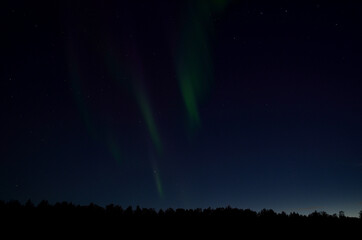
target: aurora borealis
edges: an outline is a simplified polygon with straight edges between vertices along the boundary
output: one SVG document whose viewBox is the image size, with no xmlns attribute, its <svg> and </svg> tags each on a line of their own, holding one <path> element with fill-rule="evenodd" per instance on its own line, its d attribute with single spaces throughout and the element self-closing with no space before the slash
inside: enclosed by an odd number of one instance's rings
<svg viewBox="0 0 362 240">
<path fill-rule="evenodd" d="M 1 60 L 1 127 L 0 200 L 66 201 L 82 204 L 94 202 L 103 206 L 110 203 L 157 208 L 200 208 L 226 206 L 255 209 L 272 208 L 278 211 L 296 211 L 323 210 L 331 213 L 341 210 L 354 217 L 362 207 L 362 150 L 361 45 L 361 3 L 317 1 L 241 1 L 233 0 L 141 1 L 49 1 L 45 2 L 5 1 L 1 9 L 3 37 Z"/>
</svg>

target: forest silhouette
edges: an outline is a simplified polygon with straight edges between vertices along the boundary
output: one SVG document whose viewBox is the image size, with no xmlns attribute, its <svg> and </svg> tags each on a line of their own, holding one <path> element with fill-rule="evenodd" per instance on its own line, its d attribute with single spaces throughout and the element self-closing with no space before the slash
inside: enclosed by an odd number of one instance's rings
<svg viewBox="0 0 362 240">
<path fill-rule="evenodd" d="M 265 226 L 289 230 L 293 227 L 307 226 L 316 227 L 320 229 L 324 226 L 328 228 L 335 226 L 339 228 L 346 228 L 362 229 L 362 210 L 359 218 L 346 216 L 341 210 L 338 214 L 331 215 L 325 212 L 314 211 L 308 215 L 304 215 L 294 212 L 288 214 L 284 212 L 278 213 L 270 209 L 264 209 L 258 212 L 248 209 L 243 209 L 233 208 L 229 206 L 221 208 L 192 209 L 172 208 L 156 210 L 151 208 L 142 208 L 138 206 L 134 207 L 130 206 L 125 208 L 112 204 L 102 207 L 92 203 L 87 206 L 76 205 L 66 202 L 51 204 L 47 201 L 41 201 L 37 206 L 29 200 L 23 205 L 18 201 L 0 202 L 0 213 L 1 221 L 11 225 L 24 225 L 28 226 L 35 225 L 56 225 L 73 226 L 81 224 L 98 226 L 105 225 L 123 226 L 124 227 L 134 225 L 154 225 L 160 223 L 169 226 L 173 224 L 179 226 L 183 224 L 190 227 L 201 226 L 215 227 L 228 226 L 237 226 L 245 228 L 254 227 L 261 228 Z"/>
</svg>

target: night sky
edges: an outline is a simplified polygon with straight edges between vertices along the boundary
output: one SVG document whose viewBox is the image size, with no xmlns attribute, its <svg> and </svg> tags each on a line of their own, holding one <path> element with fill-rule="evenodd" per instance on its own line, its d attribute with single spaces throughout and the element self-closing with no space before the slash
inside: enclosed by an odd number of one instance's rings
<svg viewBox="0 0 362 240">
<path fill-rule="evenodd" d="M 271 208 L 277 211 L 308 213 L 316 210 L 334 213 L 341 210 L 354 217 L 362 207 L 362 6 L 358 1 L 244 1 L 231 0 L 139 1 L 13 1 L 0 2 L 1 49 L 0 54 L 0 109 L 0 199 L 38 202 L 45 199 L 51 203 L 67 201 L 77 204 L 95 203 L 104 206 L 110 203 L 155 208 L 181 208 L 233 207 L 254 209 Z"/>
</svg>

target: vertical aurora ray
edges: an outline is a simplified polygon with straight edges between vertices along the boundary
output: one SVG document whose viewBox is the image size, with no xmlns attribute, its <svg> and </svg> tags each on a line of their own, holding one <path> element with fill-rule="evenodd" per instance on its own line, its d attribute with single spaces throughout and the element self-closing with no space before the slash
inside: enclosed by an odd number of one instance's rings
<svg viewBox="0 0 362 240">
<path fill-rule="evenodd" d="M 132 86 L 135 97 L 140 109 L 140 111 L 145 122 L 153 144 L 157 150 L 158 154 L 162 154 L 162 144 L 161 139 L 155 120 L 152 110 L 151 106 L 150 101 L 146 93 L 144 82 L 145 77 L 143 75 L 143 71 L 142 62 L 140 57 L 137 52 L 135 47 L 133 47 L 131 56 L 131 74 L 133 82 L 132 81 Z"/>
<path fill-rule="evenodd" d="M 160 174 L 157 168 L 153 168 L 155 169 L 153 173 L 156 185 L 157 191 L 159 195 L 160 198 L 163 198 L 164 196 L 164 195 L 161 179 Z"/>
<path fill-rule="evenodd" d="M 138 86 L 138 88 L 136 88 L 136 95 L 137 101 L 140 107 L 141 113 L 145 122 L 153 144 L 157 151 L 158 155 L 162 155 L 163 149 L 161 139 L 157 128 L 149 101 L 142 87 Z M 153 167 L 153 173 L 157 191 L 160 198 L 162 199 L 164 195 L 163 190 L 160 174 L 157 167 Z M 154 166 L 156 166 L 156 162 L 155 161 Z"/>
<path fill-rule="evenodd" d="M 189 120 L 190 122 L 198 125 L 200 123 L 199 110 L 198 112 L 197 101 L 195 91 L 193 84 L 193 82 L 192 77 L 187 77 L 183 76 L 181 77 L 180 86 L 183 98 L 188 114 Z"/>
<path fill-rule="evenodd" d="M 132 51 L 127 52 L 130 56 L 130 61 L 121 61 L 116 53 L 114 55 L 114 51 L 110 48 L 108 52 L 105 56 L 107 66 L 113 77 L 118 87 L 127 89 L 134 94 L 135 99 L 138 105 L 143 119 L 147 126 L 147 130 L 149 134 L 153 144 L 157 150 L 160 155 L 162 152 L 162 143 L 155 120 L 153 114 L 149 99 L 143 87 L 143 82 L 144 78 L 142 74 L 142 66 L 140 58 L 137 54 L 135 47 L 131 47 Z M 121 51 L 115 47 L 115 45 L 110 44 L 115 49 L 117 53 Z M 130 64 L 127 67 L 126 63 Z"/>
<path fill-rule="evenodd" d="M 146 125 L 146 128 L 151 140 L 152 144 L 156 150 L 158 156 L 162 156 L 163 148 L 161 139 L 153 113 L 149 98 L 146 91 L 145 87 L 141 57 L 139 55 L 136 47 L 133 42 L 129 42 L 126 52 L 127 59 L 122 61 L 119 57 L 119 54 L 114 54 L 114 51 L 109 50 L 108 54 L 105 55 L 105 59 L 107 64 L 108 69 L 116 82 L 117 86 L 121 88 L 125 88 L 132 92 L 139 108 L 140 113 Z M 154 160 L 152 170 L 154 180 L 159 197 L 162 198 L 164 194 L 160 174 L 158 168 L 153 166 L 157 166 L 157 161 Z M 112 137 L 108 142 L 108 148 L 113 158 L 120 162 L 121 160 L 121 150 Z M 114 45 L 110 44 L 117 52 L 121 51 Z"/>
<path fill-rule="evenodd" d="M 139 88 L 136 94 L 137 96 L 137 100 L 140 107 L 141 113 L 145 122 L 146 122 L 147 128 L 153 143 L 157 150 L 160 155 L 162 152 L 162 145 L 158 130 L 155 122 L 149 102 L 144 92 L 140 89 Z"/>
<path fill-rule="evenodd" d="M 210 51 L 209 37 L 211 30 L 211 13 L 214 11 L 219 12 L 226 7 L 228 1 L 222 0 L 204 1 L 206 0 L 198 0 L 194 1 L 188 1 L 188 9 L 184 21 L 184 25 L 181 32 L 179 53 L 177 57 L 176 66 L 181 94 L 183 99 L 187 114 L 189 126 L 194 127 L 201 125 L 201 120 L 199 110 L 199 104 L 202 102 L 210 88 L 210 84 L 213 80 L 212 58 Z"/>
<path fill-rule="evenodd" d="M 159 133 L 152 110 L 151 106 L 150 101 L 143 86 L 143 82 L 144 78 L 142 74 L 143 71 L 140 59 L 136 53 L 134 53 L 133 72 L 132 71 L 133 81 L 133 87 L 135 94 L 136 99 L 140 109 L 140 111 L 145 122 L 150 136 L 153 144 L 156 149 L 159 156 L 162 155 L 163 149 L 161 139 Z M 154 165 L 153 170 L 154 179 L 159 198 L 163 198 L 163 189 L 161 180 L 159 172 L 157 167 L 156 161 L 152 164 Z"/>
<path fill-rule="evenodd" d="M 178 57 L 177 67 L 180 89 L 187 113 L 190 126 L 197 126 L 200 124 L 199 103 L 202 99 L 202 95 L 204 95 L 212 74 L 211 74 L 209 50 L 208 49 L 207 35 L 204 24 L 205 20 L 205 16 L 203 16 L 204 8 L 199 1 L 191 2 L 192 7 L 186 18 L 182 33 L 180 53 Z"/>
</svg>

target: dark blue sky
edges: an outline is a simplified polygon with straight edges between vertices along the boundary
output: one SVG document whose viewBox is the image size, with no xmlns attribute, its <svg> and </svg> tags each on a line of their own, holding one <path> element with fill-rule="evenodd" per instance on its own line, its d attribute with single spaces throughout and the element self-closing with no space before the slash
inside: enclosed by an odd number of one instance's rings
<svg viewBox="0 0 362 240">
<path fill-rule="evenodd" d="M 111 203 L 155 208 L 180 207 L 186 208 L 230 206 L 258 210 L 268 207 L 278 211 L 309 213 L 314 210 L 323 210 L 332 213 L 342 210 L 355 217 L 362 206 L 362 83 L 362 47 L 362 5 L 356 2 L 304 1 L 199 1 L 192 1 L 66 1 L 5 1 L 0 9 L 2 36 L 1 59 L 1 123 L 0 200 L 69 201 L 78 204 L 96 203 L 102 205 Z"/>
</svg>

